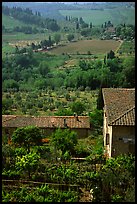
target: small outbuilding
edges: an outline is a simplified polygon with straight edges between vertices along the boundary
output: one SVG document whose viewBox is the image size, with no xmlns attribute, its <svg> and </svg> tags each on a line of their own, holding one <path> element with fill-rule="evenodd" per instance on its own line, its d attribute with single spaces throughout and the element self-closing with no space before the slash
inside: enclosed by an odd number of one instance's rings
<svg viewBox="0 0 137 204">
<path fill-rule="evenodd" d="M 90 120 L 89 116 L 42 116 L 34 117 L 36 116 L 9 115 L 3 115 L 2 118 L 2 127 L 3 141 L 4 143 L 5 137 L 8 138 L 8 143 L 10 143 L 12 134 L 17 128 L 29 126 L 35 126 L 40 128 L 42 132 L 43 136 L 48 137 L 57 129 L 59 128 L 63 129 L 68 128 L 73 131 L 77 132 L 78 138 L 83 138 L 88 137 L 89 134 L 91 129 Z"/>
</svg>

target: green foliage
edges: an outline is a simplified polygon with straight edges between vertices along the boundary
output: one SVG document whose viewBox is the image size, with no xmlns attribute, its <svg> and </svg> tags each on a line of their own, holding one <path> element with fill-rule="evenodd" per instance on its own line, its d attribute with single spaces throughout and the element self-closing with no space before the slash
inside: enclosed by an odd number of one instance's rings
<svg viewBox="0 0 137 204">
<path fill-rule="evenodd" d="M 21 172 L 25 172 L 27 171 L 29 175 L 29 179 L 31 177 L 30 173 L 36 171 L 36 169 L 38 166 L 38 164 L 40 157 L 37 153 L 31 153 L 31 152 L 28 154 L 20 156 L 22 157 L 18 156 L 16 157 L 16 161 L 15 166 L 17 171 Z"/>
<path fill-rule="evenodd" d="M 101 196 L 100 195 L 101 200 L 100 201 L 112 202 L 113 201 L 118 201 L 123 202 L 121 201 L 129 202 L 127 194 L 128 194 L 128 191 L 127 191 L 129 188 L 132 189 L 134 185 L 135 171 L 135 157 L 132 155 L 121 155 L 115 158 L 111 158 L 106 161 L 106 163 L 98 173 L 99 178 L 100 178 L 96 184 L 98 186 L 102 189 L 102 192 L 100 192 Z M 94 198 L 95 200 L 93 201 L 98 201 L 98 195 L 96 194 Z M 134 195 L 130 195 L 133 197 L 130 199 L 134 199 L 133 196 Z"/>
<path fill-rule="evenodd" d="M 43 62 L 41 62 L 39 66 L 39 71 L 42 76 L 45 77 L 49 71 L 49 67 L 48 67 L 47 63 Z"/>
<path fill-rule="evenodd" d="M 90 155 L 86 157 L 86 159 L 87 161 L 95 164 L 98 163 L 105 163 L 106 160 L 104 156 L 104 152 L 103 141 L 103 137 L 104 136 L 100 135 L 95 139 L 95 144 L 93 145 L 91 145 L 91 151 Z"/>
<path fill-rule="evenodd" d="M 8 109 L 9 111 L 11 107 L 12 107 L 13 101 L 11 98 L 8 99 L 4 98 L 6 99 L 2 99 L 2 114 L 7 114 L 8 113 Z"/>
<path fill-rule="evenodd" d="M 72 41 L 74 38 L 74 34 L 68 34 L 67 39 L 69 40 L 67 41 Z"/>
<path fill-rule="evenodd" d="M 91 126 L 96 129 L 102 127 L 103 125 L 103 110 L 101 110 L 95 109 L 95 110 L 89 113 Z"/>
<path fill-rule="evenodd" d="M 19 179 L 20 177 L 20 172 L 15 169 L 15 166 L 14 169 L 4 170 L 2 173 L 2 177 L 5 179 Z"/>
<path fill-rule="evenodd" d="M 19 8 L 21 7 L 16 7 L 10 8 L 6 6 L 3 5 L 2 8 L 2 13 L 6 15 L 6 16 L 10 16 L 15 19 L 20 21 L 26 24 L 27 21 L 27 24 L 29 25 L 20 27 L 20 25 L 13 28 L 13 30 L 6 29 L 5 31 L 10 32 L 16 31 L 17 32 L 23 32 L 27 34 L 38 33 L 39 31 L 36 27 L 43 28 L 43 27 L 49 29 L 54 32 L 54 31 L 58 31 L 60 28 L 55 19 L 44 18 L 40 16 L 42 15 L 37 15 L 37 12 L 34 14 L 31 9 L 27 8 L 25 9 Z M 33 27 L 30 26 L 34 25 L 33 26 Z M 35 24 L 35 28 L 34 26 Z"/>
<path fill-rule="evenodd" d="M 24 187 L 20 190 L 16 191 L 13 190 L 9 192 L 4 189 L 3 188 L 2 195 L 2 201 L 5 202 L 78 202 L 78 193 L 74 191 L 62 191 L 51 188 L 47 185 L 43 185 L 39 187 L 38 187 L 35 189 L 29 190 Z"/>
<path fill-rule="evenodd" d="M 131 88 L 134 87 L 135 87 L 135 58 L 133 57 L 127 57 L 129 58 L 125 58 L 123 61 L 123 68 L 122 73 L 124 81 L 123 84 L 124 87 L 128 87 L 127 86 Z"/>
<path fill-rule="evenodd" d="M 27 148 L 28 151 L 30 151 L 30 146 L 36 145 L 37 143 L 37 145 L 41 143 L 42 136 L 39 128 L 38 127 L 30 126 L 26 126 L 28 127 L 18 128 L 14 131 L 14 132 L 12 136 L 12 142 L 16 145 L 22 145 L 26 148 Z"/>
<path fill-rule="evenodd" d="M 21 156 L 27 154 L 27 152 L 25 148 L 23 147 L 18 147 L 15 149 L 15 153 L 17 156 Z"/>
<path fill-rule="evenodd" d="M 71 154 L 74 150 L 74 148 L 77 143 L 77 136 L 76 132 L 72 131 L 71 131 L 68 129 L 60 130 L 62 129 L 57 129 L 55 133 L 53 133 L 52 137 L 52 141 L 51 141 L 53 145 L 54 145 L 56 149 L 61 150 L 63 155 L 64 155 L 66 151 L 70 152 Z"/>
<path fill-rule="evenodd" d="M 104 103 L 103 99 L 102 90 L 101 87 L 98 92 L 97 103 L 97 109 L 99 110 L 103 110 Z"/>
<path fill-rule="evenodd" d="M 81 32 L 81 35 L 85 37 L 91 36 L 91 29 L 89 28 L 83 28 Z"/>
<path fill-rule="evenodd" d="M 61 35 L 58 33 L 57 32 L 54 36 L 54 39 L 57 45 L 59 43 L 61 39 Z"/>
<path fill-rule="evenodd" d="M 58 116 L 72 116 L 73 114 L 72 110 L 69 108 L 67 109 L 63 108 L 59 108 L 57 112 L 55 112 L 55 115 Z"/>
<path fill-rule="evenodd" d="M 85 109 L 85 105 L 81 102 L 79 101 L 75 101 L 77 102 L 73 102 L 71 105 L 71 108 L 74 114 L 75 112 L 77 115 L 81 115 Z"/>
</svg>

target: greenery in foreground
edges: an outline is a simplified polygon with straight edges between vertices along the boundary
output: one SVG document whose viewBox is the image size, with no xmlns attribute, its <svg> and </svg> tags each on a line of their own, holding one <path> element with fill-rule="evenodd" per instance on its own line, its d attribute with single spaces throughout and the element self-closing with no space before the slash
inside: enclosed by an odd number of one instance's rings
<svg viewBox="0 0 137 204">
<path fill-rule="evenodd" d="M 40 142 L 38 146 L 32 141 L 31 144 L 30 152 L 27 152 L 27 146 L 22 147 L 16 146 L 23 144 L 16 138 L 20 138 L 22 134 L 26 134 L 26 140 L 30 138 L 30 136 L 36 127 L 26 127 L 22 133 L 20 127 L 15 131 L 12 137 L 13 145 L 3 145 L 2 150 L 2 179 L 17 179 L 46 182 L 50 183 L 71 184 L 76 185 L 89 191 L 93 188 L 93 201 L 98 202 L 135 202 L 135 193 L 134 189 L 135 185 L 135 157 L 132 155 L 121 155 L 115 158 L 106 159 L 103 154 L 103 139 L 102 135 L 94 137 L 89 137 L 81 141 L 76 139 L 76 135 L 72 132 L 66 129 L 65 131 L 57 130 L 51 137 L 50 143 L 46 145 L 42 145 Z M 35 202 L 39 201 L 44 202 L 78 202 L 81 195 L 80 191 L 74 191 L 71 189 L 68 191 L 61 191 L 47 185 L 41 186 L 34 188 L 32 187 L 29 189 L 22 185 L 22 189 L 16 189 L 9 190 L 10 187 L 3 186 L 2 191 L 2 198 L 3 202 L 8 201 L 24 202 L 31 201 Z M 86 160 L 81 162 L 74 161 L 71 159 L 73 156 L 78 157 L 83 155 Z M 65 137 L 66 133 L 71 135 L 70 144 L 71 142 L 71 150 L 67 144 L 67 137 Z M 60 134 L 63 135 L 63 140 L 60 139 Z M 18 135 L 19 131 L 21 135 Z"/>
</svg>

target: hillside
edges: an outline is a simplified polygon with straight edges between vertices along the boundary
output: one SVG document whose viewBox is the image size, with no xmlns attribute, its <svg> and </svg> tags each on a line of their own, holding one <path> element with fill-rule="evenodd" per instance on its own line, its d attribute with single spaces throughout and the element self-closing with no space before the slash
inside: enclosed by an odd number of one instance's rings
<svg viewBox="0 0 137 204">
<path fill-rule="evenodd" d="M 122 23 L 131 24 L 135 25 L 135 7 L 134 2 L 95 2 L 75 2 L 71 2 L 71 4 L 68 4 L 68 2 L 53 2 L 55 3 L 49 2 L 40 2 L 42 3 L 34 2 L 35 3 L 29 2 L 3 2 L 3 5 L 6 5 L 11 8 L 15 6 L 17 7 L 26 8 L 30 8 L 35 13 L 36 11 L 41 13 L 42 16 L 47 18 L 53 18 L 59 20 L 64 20 L 66 15 L 69 15 L 73 17 L 83 17 L 86 23 L 93 22 L 95 26 L 101 24 L 105 21 L 111 20 L 115 25 Z M 85 14 L 83 15 L 84 12 L 86 12 L 86 16 Z"/>
<path fill-rule="evenodd" d="M 65 17 L 66 16 L 79 17 L 77 18 L 83 17 L 83 20 L 87 23 L 88 23 L 92 22 L 94 26 L 100 25 L 106 21 L 110 20 L 114 25 L 117 25 L 122 23 L 131 24 L 135 25 L 135 9 L 131 8 L 115 8 L 113 9 L 95 10 L 88 10 L 84 9 L 80 10 L 62 10 L 58 11 Z"/>
<path fill-rule="evenodd" d="M 16 26 L 26 26 L 26 24 L 10 16 L 9 16 L 2 14 L 2 25 L 6 26 L 7 29 L 12 29 Z"/>
</svg>

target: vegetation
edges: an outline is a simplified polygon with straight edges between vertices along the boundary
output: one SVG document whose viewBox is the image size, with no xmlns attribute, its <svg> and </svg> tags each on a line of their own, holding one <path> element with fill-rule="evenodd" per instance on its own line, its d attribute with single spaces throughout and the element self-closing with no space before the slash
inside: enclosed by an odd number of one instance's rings
<svg viewBox="0 0 137 204">
<path fill-rule="evenodd" d="M 16 186 L 17 190 L 13 189 L 9 191 L 10 185 L 6 188 L 3 183 L 3 192 L 2 197 L 3 201 L 9 201 L 12 199 L 19 201 L 31 199 L 33 199 L 33 201 L 37 201 L 38 197 L 43 201 L 49 196 L 56 192 L 58 194 L 58 198 L 53 196 L 50 197 L 50 201 L 67 199 L 73 199 L 73 201 L 79 201 L 80 197 L 82 196 L 80 192 L 80 188 L 84 188 L 88 190 L 93 189 L 93 200 L 96 202 L 101 202 L 105 201 L 107 202 L 120 201 L 124 200 L 129 202 L 134 200 L 134 196 L 131 190 L 134 188 L 135 168 L 135 160 L 134 156 L 130 155 L 121 155 L 116 158 L 113 158 L 106 160 L 103 154 L 102 136 L 95 139 L 93 144 L 93 138 L 88 138 L 87 146 L 85 142 L 85 148 L 81 146 L 80 140 L 76 146 L 72 142 L 70 146 L 63 145 L 70 141 L 66 140 L 68 137 L 74 138 L 74 134 L 66 129 L 68 135 L 65 140 L 65 131 L 58 130 L 53 137 L 54 144 L 52 142 L 47 146 L 44 145 L 40 146 L 31 146 L 31 152 L 27 153 L 24 148 L 20 148 L 9 145 L 3 146 L 2 151 L 2 164 L 3 170 L 2 175 L 3 179 L 16 179 L 29 180 L 33 185 L 33 181 L 35 181 L 35 187 L 28 188 L 23 192 Z M 67 189 L 68 184 L 74 185 L 78 187 L 74 192 L 71 187 L 66 196 L 64 195 L 66 191 L 55 190 L 53 187 L 55 183 L 65 184 Z M 71 158 L 72 156 L 80 153 L 86 156 L 86 160 L 82 162 L 72 161 Z M 37 181 L 42 182 L 49 183 L 53 183 L 52 187 L 45 186 L 36 187 Z M 45 193 L 41 194 L 39 190 L 41 188 L 48 188 L 46 193 L 48 193 L 46 198 L 40 197 L 45 195 Z M 63 136 L 64 140 L 58 140 L 61 134 Z M 54 146 L 55 144 L 58 151 L 55 152 Z M 63 148 L 64 155 L 59 151 Z M 19 198 L 18 193 L 22 193 Z M 72 153 L 72 144 L 74 148 Z M 19 185 L 21 185 L 23 190 L 23 183 Z M 70 151 L 72 155 L 68 154 Z M 34 193 L 36 197 L 34 199 Z M 44 192 L 44 189 L 41 191 Z M 84 144 L 82 140 L 83 146 Z"/>
<path fill-rule="evenodd" d="M 59 129 L 53 134 L 52 138 L 52 142 L 55 148 L 55 149 L 60 150 L 62 151 L 62 155 L 66 156 L 64 155 L 67 154 L 68 151 L 68 154 L 72 154 L 74 152 L 74 148 L 77 143 L 77 136 L 75 132 L 71 132 L 67 129 L 63 131 Z"/>
<path fill-rule="evenodd" d="M 12 142 L 17 145 L 22 146 L 26 148 L 29 153 L 30 151 L 30 146 L 35 145 L 37 145 L 41 143 L 42 136 L 40 131 L 39 128 L 31 126 L 27 126 L 29 127 L 19 128 L 13 133 L 12 138 Z"/>
<path fill-rule="evenodd" d="M 46 115 L 68 116 L 81 115 L 89 116 L 92 127 L 92 132 L 86 139 L 78 139 L 77 134 L 66 127 L 64 130 L 58 129 L 48 139 L 49 143 L 42 143 L 43 136 L 39 128 L 31 126 L 18 128 L 13 132 L 11 145 L 7 144 L 7 136 L 3 134 L 4 140 L 2 147 L 2 202 L 81 202 L 84 197 L 83 193 L 88 192 L 90 202 L 135 202 L 135 157 L 132 155 L 121 155 L 115 158 L 107 159 L 104 154 L 102 129 L 103 123 L 103 103 L 101 91 L 101 87 L 118 87 L 135 88 L 135 41 L 134 2 L 107 2 L 102 4 L 92 3 L 81 5 L 77 3 L 70 5 L 59 3 L 48 4 L 44 2 L 40 4 L 32 2 L 25 3 L 13 2 L 3 2 L 2 9 L 2 114 L 11 115 L 31 115 L 35 116 Z M 93 193 L 93 199 L 89 193 L 91 188 Z"/>
</svg>

